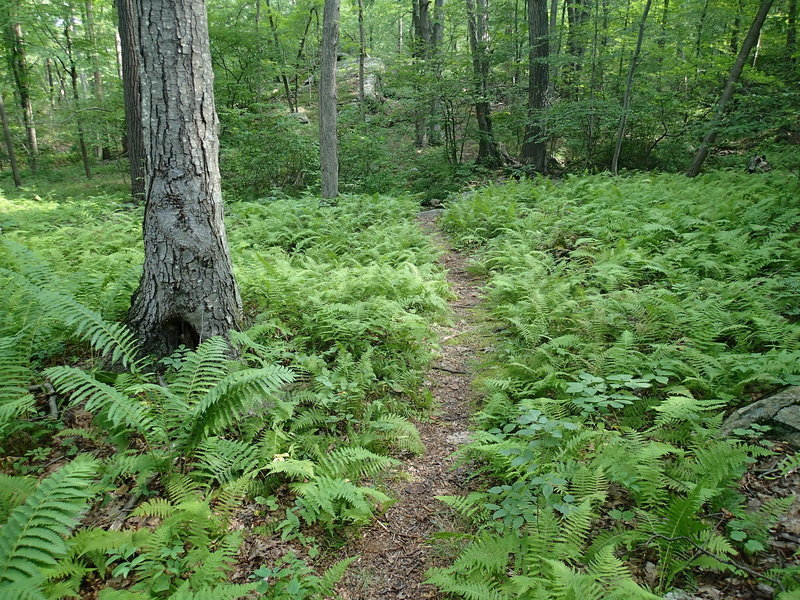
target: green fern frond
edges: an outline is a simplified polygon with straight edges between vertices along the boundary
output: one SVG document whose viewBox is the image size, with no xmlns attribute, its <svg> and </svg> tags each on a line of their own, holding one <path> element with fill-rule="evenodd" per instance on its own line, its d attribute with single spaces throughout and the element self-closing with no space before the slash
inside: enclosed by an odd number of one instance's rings
<svg viewBox="0 0 800 600">
<path fill-rule="evenodd" d="M 69 394 L 74 404 L 85 403 L 86 411 L 100 413 L 116 428 L 138 432 L 149 438 L 164 439 L 165 434 L 148 406 L 110 386 L 95 379 L 78 368 L 58 366 L 46 369 L 45 373 L 59 392 Z"/>
<path fill-rule="evenodd" d="M 334 587 L 342 578 L 349 567 L 360 556 L 354 556 L 338 561 L 324 572 L 320 578 L 317 592 L 323 596 L 327 596 L 334 593 Z"/>
<path fill-rule="evenodd" d="M 5 522 L 11 511 L 25 501 L 27 497 L 31 494 L 36 487 L 37 481 L 33 478 L 21 476 L 13 476 L 0 473 L 0 522 Z"/>
<path fill-rule="evenodd" d="M 471 520 L 480 522 L 488 518 L 489 513 L 485 507 L 485 503 L 490 495 L 480 492 L 471 492 L 465 496 L 436 496 L 435 498 L 448 506 L 461 516 Z"/>
<path fill-rule="evenodd" d="M 330 477 L 340 477 L 363 478 L 373 476 L 400 462 L 395 459 L 374 453 L 362 447 L 354 446 L 336 449 L 319 457 L 316 468 L 318 473 Z"/>
<path fill-rule="evenodd" d="M 91 481 L 97 472 L 98 462 L 85 457 L 79 457 L 42 481 L 24 503 L 14 509 L 0 532 L 0 583 L 37 582 L 42 578 L 40 568 L 54 565 L 61 556 L 66 555 L 66 547 L 63 538 L 76 525 L 81 514 L 86 508 L 91 495 Z"/>
<path fill-rule="evenodd" d="M 35 398 L 28 392 L 28 387 L 33 379 L 33 373 L 29 365 L 29 358 L 23 349 L 19 336 L 0 338 L 0 433 L 15 420 L 32 410 L 35 404 Z"/>
<path fill-rule="evenodd" d="M 434 585 L 446 593 L 451 594 L 469 600 L 508 600 L 508 596 L 497 588 L 495 585 L 478 581 L 468 580 L 461 575 L 452 573 L 449 569 L 434 568 L 427 570 L 425 584 Z"/>
<path fill-rule="evenodd" d="M 269 463 L 265 467 L 268 472 L 275 474 L 283 474 L 291 478 L 303 480 L 313 478 L 315 474 L 315 462 L 308 460 L 302 460 L 287 458 L 280 460 L 276 457 Z"/>
<path fill-rule="evenodd" d="M 44 594 L 38 586 L 33 586 L 29 583 L 13 582 L 15 583 L 5 584 L 0 589 L 0 600 L 50 600 Z"/>
<path fill-rule="evenodd" d="M 390 441 L 396 448 L 415 454 L 423 453 L 425 449 L 422 443 L 419 432 L 415 426 L 405 418 L 399 415 L 388 413 L 374 420 L 369 421 L 365 426 L 370 429 L 380 432 L 381 438 Z"/>
<path fill-rule="evenodd" d="M 259 452 L 257 446 L 243 441 L 233 440 L 217 437 L 210 437 L 201 442 L 195 451 L 195 465 L 194 475 L 209 482 L 227 483 L 245 474 L 255 475 L 259 469 Z"/>
<path fill-rule="evenodd" d="M 75 335 L 87 342 L 100 354 L 110 359 L 112 363 L 120 362 L 126 368 L 133 372 L 137 372 L 142 367 L 141 350 L 133 333 L 123 324 L 110 322 L 102 318 L 100 314 L 88 308 L 68 295 L 41 290 L 40 301 L 44 309 L 73 330 Z"/>
<path fill-rule="evenodd" d="M 207 437 L 215 434 L 234 423 L 258 402 L 266 403 L 273 400 L 276 393 L 282 386 L 292 381 L 294 377 L 293 371 L 281 366 L 269 366 L 257 369 L 248 369 L 228 374 L 203 396 L 201 400 L 192 409 L 189 417 L 192 423 L 189 438 L 190 444 L 196 444 Z"/>
<path fill-rule="evenodd" d="M 190 406 L 206 395 L 221 381 L 228 371 L 226 364 L 228 344 L 223 337 L 213 337 L 201 343 L 195 351 L 186 353 L 183 357 L 179 370 L 170 383 L 170 390 L 184 402 Z"/>
<path fill-rule="evenodd" d="M 486 575 L 499 575 L 505 573 L 508 566 L 511 555 L 521 552 L 521 539 L 510 531 L 501 536 L 494 532 L 487 532 L 482 534 L 462 552 L 451 567 L 454 571 L 479 573 Z"/>
<path fill-rule="evenodd" d="M 132 516 L 141 517 L 155 517 L 163 520 L 175 514 L 177 510 L 176 505 L 172 503 L 168 500 L 163 498 L 155 498 L 142 503 L 131 512 Z"/>
</svg>

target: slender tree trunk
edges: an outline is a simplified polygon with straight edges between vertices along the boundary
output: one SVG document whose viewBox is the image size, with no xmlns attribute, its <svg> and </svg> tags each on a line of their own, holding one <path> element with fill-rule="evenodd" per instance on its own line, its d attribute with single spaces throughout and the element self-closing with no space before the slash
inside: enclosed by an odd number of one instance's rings
<svg viewBox="0 0 800 600">
<path fill-rule="evenodd" d="M 95 102 L 98 106 L 102 106 L 104 102 L 104 98 L 103 83 L 100 68 L 100 62 L 97 50 L 97 44 L 95 32 L 95 28 L 94 7 L 93 0 L 85 0 L 85 21 L 86 40 L 89 47 L 89 55 L 92 68 L 92 86 Z M 109 154 L 108 146 L 101 143 L 97 148 L 97 157 L 102 159 Z"/>
<path fill-rule="evenodd" d="M 627 79 L 622 109 L 622 113 L 616 138 L 616 142 L 611 165 L 612 172 L 616 175 L 618 171 L 618 164 L 627 122 L 629 108 L 632 91 L 634 74 L 639 60 L 646 25 L 647 17 L 651 7 L 652 0 L 647 0 L 643 12 L 639 27 L 636 45 L 631 61 Z"/>
<path fill-rule="evenodd" d="M 434 5 L 434 12 L 431 39 L 430 60 L 434 78 L 438 80 L 441 79 L 442 69 L 442 64 L 441 49 L 444 37 L 444 0 L 435 0 Z M 428 143 L 434 146 L 438 146 L 442 144 L 442 101 L 437 95 L 431 102 L 431 113 L 429 121 Z"/>
<path fill-rule="evenodd" d="M 658 45 L 660 49 L 663 49 L 665 46 L 667 35 L 667 29 L 669 14 L 669 0 L 663 0 L 662 16 L 661 21 L 660 28 L 660 32 L 658 40 Z M 658 59 L 662 60 L 663 56 Z"/>
<path fill-rule="evenodd" d="M 55 94 L 55 86 L 53 76 L 53 69 L 52 60 L 48 57 L 45 61 L 45 65 L 46 77 L 48 85 L 48 94 L 51 111 L 55 111 L 56 107 Z"/>
<path fill-rule="evenodd" d="M 115 58 L 117 69 L 117 74 L 121 82 L 123 78 L 122 56 L 121 41 L 118 29 L 114 31 L 115 35 Z"/>
<path fill-rule="evenodd" d="M 68 61 L 68 66 L 74 105 L 73 108 L 75 115 L 76 126 L 79 148 L 86 177 L 90 180 L 92 176 L 90 164 L 83 126 L 79 88 L 79 76 L 73 50 L 72 31 L 72 17 L 70 13 L 64 24 L 65 47 Z"/>
<path fill-rule="evenodd" d="M 138 29 L 144 140 L 148 158 L 146 168 L 146 204 L 143 229 L 145 257 L 140 285 L 133 297 L 129 319 L 147 351 L 163 356 L 182 344 L 192 348 L 209 337 L 226 334 L 240 325 L 242 317 L 241 301 L 233 273 L 224 224 L 218 158 L 218 125 L 213 92 L 213 76 L 204 3 L 193 0 L 139 0 L 135 3 Z"/>
<path fill-rule="evenodd" d="M 338 194 L 338 159 L 336 71 L 339 34 L 339 0 L 325 0 L 323 16 L 323 36 L 321 50 L 321 71 L 319 91 L 320 123 L 320 154 L 321 176 L 321 193 L 323 198 L 336 198 Z"/>
<path fill-rule="evenodd" d="M 695 58 L 698 59 L 701 53 L 701 46 L 704 29 L 708 11 L 709 0 L 704 0 L 703 6 L 697 26 L 697 32 L 695 46 Z"/>
<path fill-rule="evenodd" d="M 30 72 L 27 59 L 24 36 L 21 25 L 18 21 L 17 12 L 18 0 L 11 0 L 9 5 L 8 14 L 9 22 L 7 31 L 10 69 L 13 76 L 21 109 L 28 142 L 28 162 L 32 171 L 36 171 L 38 167 L 38 141 L 32 106 L 30 83 Z"/>
<path fill-rule="evenodd" d="M 9 160 L 15 187 L 19 189 L 22 185 L 14 147 L 13 143 L 13 139 L 10 131 L 2 93 L 0 93 L 0 120 L 2 123 L 4 142 Z"/>
<path fill-rule="evenodd" d="M 520 64 L 522 60 L 522 41 L 519 35 L 519 0 L 514 0 L 513 23 L 511 35 L 511 39 L 514 45 L 514 54 L 513 69 L 511 77 L 511 85 L 516 86 L 520 80 Z"/>
<path fill-rule="evenodd" d="M 403 36 L 404 30 L 403 23 L 403 19 L 401 15 L 398 21 L 398 41 L 397 50 L 398 54 L 402 53 L 404 41 Z"/>
<path fill-rule="evenodd" d="M 791 61 L 795 63 L 796 42 L 797 32 L 797 0 L 789 0 L 788 5 L 786 47 Z"/>
<path fill-rule="evenodd" d="M 131 198 L 136 205 L 145 199 L 145 151 L 143 133 L 141 87 L 139 64 L 138 18 L 134 0 L 117 0 L 118 28 L 121 44 L 121 58 L 123 74 L 123 97 L 125 112 L 126 142 L 131 182 Z"/>
<path fill-rule="evenodd" d="M 740 42 L 739 40 L 742 14 L 744 8 L 743 5 L 744 0 L 738 0 L 736 11 L 731 31 L 730 44 L 730 50 L 731 54 L 735 55 L 738 53 Z"/>
<path fill-rule="evenodd" d="M 276 53 L 279 63 L 281 80 L 283 84 L 285 96 L 290 112 L 296 112 L 296 107 L 294 106 L 292 96 L 286 71 L 286 61 L 284 52 L 278 35 L 278 31 L 270 4 L 270 0 L 265 0 L 268 11 L 268 20 L 272 34 Z"/>
<path fill-rule="evenodd" d="M 312 22 L 312 17 L 318 13 L 316 7 L 312 6 L 309 12 L 304 29 L 304 31 L 299 43 L 297 55 L 295 61 L 294 92 L 294 106 L 299 108 L 299 102 L 298 98 L 299 94 L 299 78 L 300 68 L 304 55 L 305 47 L 311 22 Z"/>
<path fill-rule="evenodd" d="M 558 19 L 558 0 L 551 0 L 549 12 L 549 41 L 550 45 L 549 52 L 549 56 L 557 56 L 560 52 L 560 38 L 556 36 L 557 23 Z M 555 97 L 555 86 L 557 75 L 557 69 L 552 69 L 548 68 L 549 73 L 547 91 L 547 102 L 552 103 Z"/>
<path fill-rule="evenodd" d="M 760 52 L 762 40 L 761 34 L 760 33 L 755 47 L 755 50 L 753 56 L 752 66 L 754 69 L 757 65 L 757 63 Z"/>
<path fill-rule="evenodd" d="M 761 29 L 774 0 L 762 0 L 756 15 L 745 38 L 741 48 L 734 63 L 712 119 L 694 158 L 687 170 L 687 176 L 692 177 L 698 175 L 711 147 L 715 142 L 719 126 L 725 113 L 727 105 L 733 95 L 735 87 L 750 54 L 759 37 Z"/>
<path fill-rule="evenodd" d="M 366 49 L 364 19 L 364 0 L 357 0 L 359 32 L 359 48 L 358 71 L 358 95 L 362 122 L 365 117 L 365 67 Z"/>
<path fill-rule="evenodd" d="M 470 48 L 472 56 L 475 100 L 476 119 L 478 128 L 479 146 L 478 155 L 476 159 L 477 163 L 492 166 L 499 164 L 500 160 L 499 151 L 493 133 L 489 100 L 489 83 L 490 61 L 488 50 L 489 41 L 488 22 L 488 0 L 466 0 Z"/>
<path fill-rule="evenodd" d="M 418 81 L 415 85 L 416 98 L 415 105 L 415 147 L 420 148 L 427 147 L 428 123 L 430 108 L 430 102 L 425 96 L 425 86 L 419 82 L 428 75 L 428 59 L 430 52 L 431 37 L 430 10 L 430 0 L 412 0 L 412 23 L 415 36 L 412 49 L 412 54 L 416 67 Z"/>
<path fill-rule="evenodd" d="M 546 106 L 548 83 L 548 62 L 549 50 L 547 0 L 527 0 L 528 37 L 529 41 L 529 70 L 527 123 L 520 161 L 531 166 L 534 171 L 541 173 L 546 172 L 546 138 L 542 112 Z"/>
</svg>

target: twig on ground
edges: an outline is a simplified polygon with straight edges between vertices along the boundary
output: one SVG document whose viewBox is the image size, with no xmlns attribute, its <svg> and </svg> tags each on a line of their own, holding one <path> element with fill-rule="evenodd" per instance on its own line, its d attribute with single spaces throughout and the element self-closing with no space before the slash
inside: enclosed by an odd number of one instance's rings
<svg viewBox="0 0 800 600">
<path fill-rule="evenodd" d="M 50 412 L 50 416 L 53 420 L 57 420 L 59 417 L 59 411 L 58 406 L 56 401 L 58 396 L 56 391 L 53 386 L 49 381 L 45 381 L 43 385 L 44 389 L 48 392 L 48 403 Z"/>
<path fill-rule="evenodd" d="M 465 375 L 469 374 L 468 372 L 461 370 L 450 369 L 445 367 L 437 366 L 433 366 L 432 369 L 441 371 L 453 374 L 461 374 Z"/>
</svg>

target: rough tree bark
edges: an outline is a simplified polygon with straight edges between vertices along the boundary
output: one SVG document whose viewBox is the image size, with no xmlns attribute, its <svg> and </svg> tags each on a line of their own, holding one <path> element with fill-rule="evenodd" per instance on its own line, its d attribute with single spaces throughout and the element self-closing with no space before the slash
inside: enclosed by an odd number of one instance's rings
<svg viewBox="0 0 800 600">
<path fill-rule="evenodd" d="M 736 59 L 733 65 L 724 89 L 708 128 L 696 153 L 692 162 L 687 170 L 687 176 L 692 177 L 698 175 L 711 147 L 715 142 L 719 126 L 725 113 L 726 107 L 733 95 L 735 86 L 738 81 L 752 49 L 757 42 L 763 24 L 774 0 L 762 0 Z"/>
<path fill-rule="evenodd" d="M 126 141 L 131 182 L 131 196 L 134 203 L 138 204 L 144 200 L 145 162 L 145 152 L 142 128 L 141 87 L 139 72 L 137 15 L 133 0 L 116 0 L 121 51 L 121 59 L 123 75 L 123 96 L 125 113 Z"/>
<path fill-rule="evenodd" d="M 128 319 L 148 352 L 164 356 L 182 344 L 192 348 L 208 337 L 225 334 L 241 323 L 241 301 L 233 273 L 224 226 L 218 159 L 218 121 L 215 106 L 205 3 L 197 0 L 136 0 L 144 139 L 147 159 L 145 174 L 146 203 L 143 229 L 145 257 L 140 285 L 133 297 Z"/>
<path fill-rule="evenodd" d="M 546 169 L 546 148 L 545 129 L 541 114 L 547 103 L 549 42 L 548 35 L 548 17 L 547 0 L 527 0 L 527 5 L 529 48 L 529 71 L 527 123 L 520 159 L 522 163 L 530 165 L 535 172 L 544 173 Z"/>
<path fill-rule="evenodd" d="M 9 160 L 15 187 L 19 188 L 22 185 L 17 162 L 16 155 L 5 109 L 2 93 L 0 93 L 0 121 L 2 124 L 4 142 Z"/>
<path fill-rule="evenodd" d="M 476 117 L 478 129 L 479 147 L 476 163 L 494 167 L 501 162 L 499 150 L 493 134 L 489 98 L 489 86 L 490 58 L 488 50 L 489 41 L 488 18 L 488 0 L 466 0 L 469 41 L 472 58 Z"/>
<path fill-rule="evenodd" d="M 652 0 L 647 0 L 642 15 L 640 22 L 636 45 L 631 61 L 628 73 L 623 101 L 622 112 L 616 138 L 615 148 L 612 159 L 611 168 L 612 172 L 616 175 L 618 171 L 618 165 L 624 136 L 627 123 L 628 113 L 630 106 L 634 74 L 638 63 L 644 36 L 647 18 L 652 4 Z"/>
<path fill-rule="evenodd" d="M 320 154 L 321 176 L 321 193 L 323 198 L 335 198 L 338 194 L 338 149 L 337 126 L 337 99 L 336 76 L 339 30 L 339 0 L 325 0 L 323 15 L 323 36 L 321 50 L 321 70 L 319 91 L 320 121 Z"/>
</svg>

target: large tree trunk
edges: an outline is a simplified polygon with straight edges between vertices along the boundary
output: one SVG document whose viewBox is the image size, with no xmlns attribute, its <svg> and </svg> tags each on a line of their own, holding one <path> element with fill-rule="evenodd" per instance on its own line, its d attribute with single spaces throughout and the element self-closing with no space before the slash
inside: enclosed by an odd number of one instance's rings
<svg viewBox="0 0 800 600">
<path fill-rule="evenodd" d="M 36 171 L 38 166 L 38 142 L 32 106 L 30 86 L 30 72 L 27 62 L 24 37 L 21 26 L 17 19 L 17 0 L 13 0 L 9 5 L 8 14 L 9 21 L 7 32 L 7 41 L 10 67 L 14 80 L 21 109 L 28 142 L 28 162 L 32 171 Z"/>
<path fill-rule="evenodd" d="M 616 175 L 618 171 L 618 164 L 625 132 L 630 104 L 634 75 L 640 56 L 648 14 L 651 8 L 652 0 L 647 0 L 643 12 L 640 22 L 636 45 L 630 64 L 623 101 L 622 112 L 616 138 L 616 142 L 611 165 L 612 172 Z"/>
<path fill-rule="evenodd" d="M 489 100 L 489 85 L 490 59 L 488 49 L 489 42 L 488 19 L 488 0 L 466 0 L 469 38 L 473 69 L 476 119 L 478 128 L 479 148 L 476 163 L 485 165 L 494 166 L 500 163 L 500 155 L 493 133 Z"/>
<path fill-rule="evenodd" d="M 15 187 L 19 188 L 22 185 L 17 162 L 16 155 L 5 109 L 2 93 L 0 93 L 0 122 L 2 122 L 4 142 L 9 160 Z"/>
<path fill-rule="evenodd" d="M 722 120 L 728 103 L 732 97 L 737 83 L 751 51 L 760 36 L 761 28 L 772 5 L 774 0 L 762 0 L 756 15 L 752 23 L 737 57 L 734 63 L 712 119 L 694 158 L 687 170 L 687 176 L 692 177 L 698 175 L 713 143 L 715 142 L 719 126 Z"/>
<path fill-rule="evenodd" d="M 138 18 L 133 0 L 116 0 L 118 17 L 118 28 L 120 36 L 121 57 L 123 76 L 123 96 L 125 112 L 126 142 L 131 182 L 131 196 L 134 203 L 138 204 L 144 200 L 145 192 L 145 154 L 142 125 L 141 87 L 139 69 Z"/>
<path fill-rule="evenodd" d="M 182 344 L 192 348 L 210 336 L 223 335 L 240 325 L 242 316 L 241 301 L 233 273 L 224 226 L 218 159 L 218 120 L 215 107 L 205 3 L 195 0 L 136 0 L 135 6 L 138 19 L 139 51 L 144 139 L 147 157 L 146 172 L 146 203 L 143 229 L 145 257 L 140 285 L 133 297 L 129 319 L 147 351 L 164 356 Z"/>
<path fill-rule="evenodd" d="M 338 148 L 337 125 L 337 99 L 336 76 L 339 30 L 339 0 L 325 0 L 323 16 L 323 35 L 321 51 L 321 71 L 319 92 L 320 122 L 320 154 L 321 176 L 321 194 L 323 198 L 335 198 L 338 194 Z"/>
<path fill-rule="evenodd" d="M 521 162 L 530 165 L 535 172 L 544 173 L 546 169 L 546 143 L 542 112 L 547 102 L 549 41 L 548 36 L 548 19 L 547 0 L 527 0 L 529 51 L 529 82 L 527 116 L 528 121 L 520 158 Z"/>
</svg>

